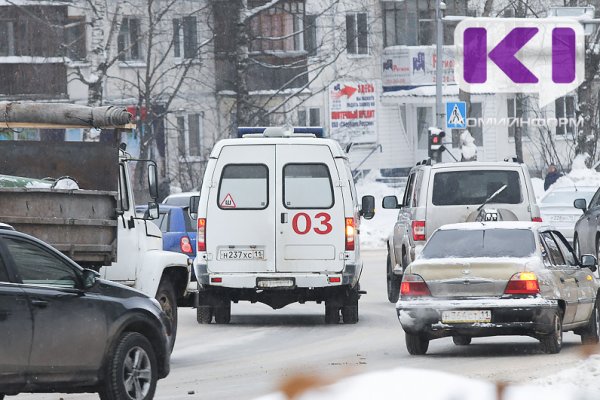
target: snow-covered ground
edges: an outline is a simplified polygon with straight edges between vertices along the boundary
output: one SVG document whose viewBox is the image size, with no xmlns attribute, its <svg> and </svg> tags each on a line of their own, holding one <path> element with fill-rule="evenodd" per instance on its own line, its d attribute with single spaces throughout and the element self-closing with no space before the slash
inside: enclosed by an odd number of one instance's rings
<svg viewBox="0 0 600 400">
<path fill-rule="evenodd" d="M 351 400 L 405 398 L 424 400 L 529 400 L 533 399 L 556 400 L 597 400 L 600 393 L 600 355 L 594 355 L 582 361 L 575 367 L 530 383 L 526 385 L 510 385 L 506 386 L 493 382 L 468 378 L 444 372 L 410 368 L 401 368 L 364 374 L 346 378 L 327 385 L 319 384 L 323 378 L 298 377 L 297 382 L 290 381 L 284 387 L 288 394 L 278 393 L 262 397 L 258 400 L 283 400 L 291 398 L 298 400 Z M 296 396 L 290 396 L 291 392 L 295 392 Z"/>
</svg>

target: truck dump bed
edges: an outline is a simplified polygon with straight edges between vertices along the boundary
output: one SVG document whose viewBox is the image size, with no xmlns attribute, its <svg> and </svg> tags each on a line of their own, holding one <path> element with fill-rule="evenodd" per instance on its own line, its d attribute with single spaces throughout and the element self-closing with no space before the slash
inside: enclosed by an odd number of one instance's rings
<svg viewBox="0 0 600 400">
<path fill-rule="evenodd" d="M 42 179 L 46 177 L 58 178 L 64 176 L 70 176 L 77 181 L 81 190 L 68 190 L 41 188 L 34 182 L 24 187 L 3 187 L 0 183 L 0 222 L 8 223 L 18 230 L 36 237 L 50 244 L 82 265 L 107 265 L 116 260 L 117 241 L 118 173 L 118 149 L 116 143 L 65 143 L 0 141 L 0 174 L 36 179 Z"/>
</svg>

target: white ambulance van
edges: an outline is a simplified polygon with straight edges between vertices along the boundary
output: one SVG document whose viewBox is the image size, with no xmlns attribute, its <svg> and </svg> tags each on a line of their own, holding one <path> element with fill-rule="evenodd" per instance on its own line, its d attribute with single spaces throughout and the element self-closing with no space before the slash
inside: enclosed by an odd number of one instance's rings
<svg viewBox="0 0 600 400">
<path fill-rule="evenodd" d="M 198 204 L 197 256 L 193 264 L 199 287 L 197 306 L 197 319 L 199 323 L 228 323 L 231 315 L 231 303 L 240 301 L 261 302 L 277 309 L 296 302 L 304 303 L 308 301 L 325 302 L 325 323 L 339 323 L 341 314 L 344 323 L 356 323 L 358 319 L 359 280 L 362 269 L 359 242 L 360 217 L 371 219 L 374 214 L 374 196 L 364 196 L 359 204 L 347 156 L 335 140 L 317 138 L 312 134 L 295 134 L 288 128 L 266 128 L 263 133 L 246 135 L 242 138 L 222 140 L 214 146 L 208 162 Z"/>
</svg>

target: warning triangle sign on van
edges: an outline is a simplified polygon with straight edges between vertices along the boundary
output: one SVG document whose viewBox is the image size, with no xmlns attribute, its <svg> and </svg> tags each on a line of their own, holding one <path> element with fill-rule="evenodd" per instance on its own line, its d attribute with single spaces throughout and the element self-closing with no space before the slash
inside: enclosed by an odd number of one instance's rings
<svg viewBox="0 0 600 400">
<path fill-rule="evenodd" d="M 221 205 L 220 203 L 221 208 L 235 208 L 237 207 L 231 195 L 231 194 L 228 193 L 221 203 Z"/>
</svg>

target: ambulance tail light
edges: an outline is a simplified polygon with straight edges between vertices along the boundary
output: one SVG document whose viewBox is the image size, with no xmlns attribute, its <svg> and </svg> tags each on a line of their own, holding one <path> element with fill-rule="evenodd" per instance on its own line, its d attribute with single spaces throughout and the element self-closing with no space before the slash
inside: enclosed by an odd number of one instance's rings
<svg viewBox="0 0 600 400">
<path fill-rule="evenodd" d="M 198 227 L 197 236 L 197 250 L 198 252 L 202 252 L 206 251 L 206 219 L 204 218 L 199 218 L 197 222 L 197 229 Z"/>
<path fill-rule="evenodd" d="M 355 249 L 355 225 L 354 218 L 345 218 L 345 250 L 348 251 L 354 251 Z"/>
</svg>

